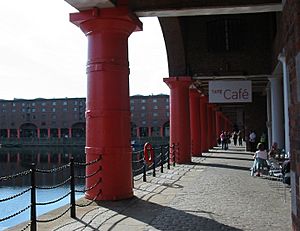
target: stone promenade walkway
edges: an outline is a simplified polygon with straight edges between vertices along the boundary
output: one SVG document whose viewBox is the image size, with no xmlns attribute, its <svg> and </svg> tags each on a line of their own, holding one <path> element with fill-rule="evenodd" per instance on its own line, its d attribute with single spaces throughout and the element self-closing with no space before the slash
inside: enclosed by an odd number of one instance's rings
<svg viewBox="0 0 300 231">
<path fill-rule="evenodd" d="M 147 176 L 147 182 L 136 181 L 134 191 L 135 195 L 134 199 L 116 202 L 106 202 L 92 203 L 89 207 L 77 208 L 77 219 L 72 219 L 67 215 L 51 223 L 38 223 L 38 230 L 79 230 L 83 231 L 94 230 L 141 231 L 147 230 L 180 231 L 194 230 L 213 231 L 225 230 L 286 231 L 291 230 L 291 202 L 290 191 L 281 182 L 268 179 L 264 177 L 251 177 L 249 169 L 252 163 L 252 153 L 245 152 L 243 148 L 231 147 L 227 152 L 216 148 L 199 158 L 193 158 L 193 163 L 186 165 L 178 165 L 162 173 L 157 173 L 157 177 Z M 40 219 L 48 219 L 56 216 L 65 210 L 61 208 L 41 217 Z M 78 203 L 87 203 L 86 199 L 80 199 Z M 10 230 L 20 230 L 21 225 Z"/>
</svg>

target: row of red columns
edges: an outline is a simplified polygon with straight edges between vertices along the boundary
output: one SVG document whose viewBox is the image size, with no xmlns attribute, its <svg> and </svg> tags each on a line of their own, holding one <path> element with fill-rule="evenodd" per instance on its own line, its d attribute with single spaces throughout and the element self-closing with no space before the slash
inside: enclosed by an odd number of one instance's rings
<svg viewBox="0 0 300 231">
<path fill-rule="evenodd" d="M 133 197 L 133 190 L 130 133 L 129 73 L 128 54 L 128 38 L 131 33 L 138 30 L 142 30 L 142 25 L 137 16 L 132 13 L 125 7 L 115 7 L 117 8 L 101 9 L 95 8 L 70 14 L 70 21 L 80 28 L 86 36 L 88 41 L 88 59 L 86 71 L 87 75 L 86 130 L 86 162 L 100 159 L 100 161 L 87 166 L 85 174 L 93 176 L 86 179 L 86 187 L 92 189 L 86 192 L 85 197 L 89 199 L 102 200 L 117 200 Z M 200 102 L 197 95 L 190 101 L 189 88 L 192 82 L 190 77 L 172 77 L 164 80 L 171 88 L 170 101 L 170 129 L 171 143 L 178 144 L 178 151 L 176 158 L 176 163 L 186 163 L 191 161 L 191 141 L 193 145 L 193 155 L 201 155 L 202 151 L 206 150 L 215 144 L 215 130 L 216 124 L 212 118 L 214 114 L 214 107 L 208 105 L 206 97 L 200 95 Z M 194 130 L 191 136 L 190 121 Z M 190 118 L 190 108 L 192 108 L 192 118 Z M 100 169 L 99 173 L 93 174 Z"/>
<path fill-rule="evenodd" d="M 223 113 L 219 111 L 216 105 L 208 103 L 208 97 L 198 92 L 198 90 L 192 87 L 192 77 L 181 76 L 177 77 L 164 78 L 164 82 L 170 87 L 170 144 L 174 144 L 177 145 L 177 150 L 175 158 L 176 163 L 187 163 L 191 162 L 191 156 L 200 156 L 209 149 L 217 145 L 217 140 L 223 129 L 224 130 L 229 131 L 231 127 L 230 121 L 225 117 Z"/>
</svg>

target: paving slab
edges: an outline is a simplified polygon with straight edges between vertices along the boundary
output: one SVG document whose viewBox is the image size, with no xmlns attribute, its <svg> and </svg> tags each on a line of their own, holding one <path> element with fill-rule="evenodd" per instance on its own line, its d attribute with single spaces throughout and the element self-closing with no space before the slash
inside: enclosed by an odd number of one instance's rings
<svg viewBox="0 0 300 231">
<path fill-rule="evenodd" d="M 67 214 L 50 223 L 38 223 L 38 230 L 79 230 L 86 231 L 90 230 L 139 231 L 161 230 L 165 231 L 172 230 L 184 231 L 189 230 L 209 231 L 230 230 L 237 231 L 241 230 L 258 231 L 286 231 L 291 230 L 291 200 L 290 189 L 280 181 L 276 181 L 272 178 L 266 177 L 250 177 L 250 170 L 253 153 L 245 151 L 245 147 L 238 147 L 230 146 L 229 150 L 224 151 L 217 147 L 199 157 L 192 158 L 192 164 L 171 166 L 170 170 L 165 169 L 164 173 L 157 172 L 156 178 L 147 174 L 147 182 L 143 182 L 141 178 L 135 181 L 134 192 L 135 196 L 131 199 L 114 202 L 94 202 L 86 207 L 76 207 L 77 218 L 73 219 Z M 47 219 L 55 217 L 62 213 L 68 206 L 65 206 L 39 217 L 39 219 Z M 25 224 L 21 224 L 8 230 L 21 230 Z M 82 198 L 76 203 L 87 204 L 88 200 Z"/>
</svg>

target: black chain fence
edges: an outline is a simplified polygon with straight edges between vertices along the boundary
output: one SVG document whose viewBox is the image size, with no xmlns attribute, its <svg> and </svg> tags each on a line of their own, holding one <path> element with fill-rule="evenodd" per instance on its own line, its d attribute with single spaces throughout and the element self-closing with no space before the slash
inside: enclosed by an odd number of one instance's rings
<svg viewBox="0 0 300 231">
<path fill-rule="evenodd" d="M 30 229 L 32 231 L 37 230 L 37 223 L 51 222 L 58 219 L 70 211 L 70 217 L 76 218 L 76 206 L 83 207 L 91 205 L 102 193 L 101 189 L 99 189 L 98 194 L 86 204 L 76 204 L 75 199 L 75 193 L 85 193 L 97 187 L 102 181 L 101 177 L 94 185 L 80 189 L 75 189 L 75 181 L 81 179 L 85 179 L 92 177 L 101 172 L 102 168 L 100 164 L 98 169 L 88 175 L 75 175 L 75 168 L 80 168 L 95 164 L 101 161 L 102 157 L 100 154 L 99 158 L 86 163 L 75 162 L 73 158 L 71 158 L 69 163 L 65 165 L 50 169 L 37 169 L 35 163 L 31 165 L 30 169 L 13 175 L 5 176 L 0 177 L 0 182 L 9 181 L 13 179 L 26 176 L 30 176 L 30 187 L 14 195 L 4 198 L 0 198 L 0 203 L 3 202 L 15 199 L 27 193 L 30 193 L 30 201 L 28 201 L 28 205 L 16 212 L 0 219 L 0 223 L 12 218 L 30 209 L 30 221 L 24 226 L 22 230 Z M 160 172 L 164 173 L 164 165 L 167 164 L 167 169 L 170 169 L 171 161 L 175 167 L 175 154 L 178 149 L 178 145 L 172 144 L 171 146 L 167 145 L 163 145 L 156 147 L 151 146 L 138 151 L 133 152 L 132 159 L 132 167 L 133 177 L 135 181 L 140 180 L 146 181 L 146 176 L 148 171 L 152 171 L 152 176 L 155 177 L 156 175 L 157 168 L 160 168 Z M 45 220 L 37 220 L 37 206 L 45 206 L 59 202 L 68 197 L 70 198 L 70 203 L 66 210 L 55 217 Z M 36 190 L 52 190 L 65 185 L 69 185 L 69 191 L 65 194 L 51 201 L 37 202 L 36 195 Z M 36 182 L 36 177 L 40 174 L 52 174 L 65 171 L 69 171 L 68 177 L 66 179 L 62 179 L 58 184 L 50 186 L 39 186 Z"/>
</svg>

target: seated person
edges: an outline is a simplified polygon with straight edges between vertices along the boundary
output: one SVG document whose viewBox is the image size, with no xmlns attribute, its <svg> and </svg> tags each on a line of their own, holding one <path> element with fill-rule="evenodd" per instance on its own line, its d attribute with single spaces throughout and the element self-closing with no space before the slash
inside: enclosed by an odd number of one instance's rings
<svg viewBox="0 0 300 231">
<path fill-rule="evenodd" d="M 285 161 L 284 161 L 282 165 L 283 183 L 290 185 L 290 161 L 289 159 Z"/>
<path fill-rule="evenodd" d="M 271 159 L 275 159 L 279 157 L 280 153 L 280 149 L 278 149 L 278 144 L 275 142 L 274 142 L 268 154 L 270 160 Z"/>
<path fill-rule="evenodd" d="M 257 171 L 256 177 L 261 175 L 261 171 L 263 168 L 268 166 L 267 162 L 268 156 L 268 155 L 263 144 L 261 142 L 258 146 L 258 148 L 259 150 L 255 152 L 254 157 L 255 158 L 254 162 L 255 168 Z"/>
</svg>

